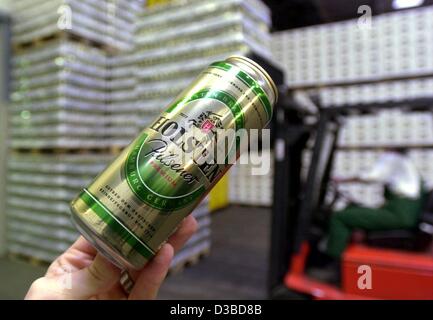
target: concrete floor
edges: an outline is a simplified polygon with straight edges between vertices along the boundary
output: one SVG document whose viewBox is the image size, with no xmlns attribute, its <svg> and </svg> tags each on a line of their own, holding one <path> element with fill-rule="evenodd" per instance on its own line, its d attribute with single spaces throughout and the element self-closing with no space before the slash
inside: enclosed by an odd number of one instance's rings
<svg viewBox="0 0 433 320">
<path fill-rule="evenodd" d="M 170 277 L 166 280 L 159 294 L 159 299 L 259 299 L 266 298 L 266 284 L 270 222 L 270 209 L 265 209 L 238 207 L 233 206 L 213 215 L 212 226 L 212 248 L 211 255 L 196 265 L 185 270 L 181 273 Z M 6 259 L 0 259 L 0 299 L 19 299 L 23 298 L 32 281 L 44 274 L 45 269 L 41 267 L 35 267 L 25 263 L 13 261 Z"/>
</svg>

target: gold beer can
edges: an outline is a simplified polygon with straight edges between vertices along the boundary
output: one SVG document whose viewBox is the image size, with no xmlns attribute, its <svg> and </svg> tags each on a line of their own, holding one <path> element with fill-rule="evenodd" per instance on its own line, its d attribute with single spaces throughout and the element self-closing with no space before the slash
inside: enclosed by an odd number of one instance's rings
<svg viewBox="0 0 433 320">
<path fill-rule="evenodd" d="M 161 115 L 147 128 L 88 186 L 71 203 L 72 219 L 80 233 L 104 255 L 119 267 L 129 269 L 141 269 L 157 252 L 186 216 L 190 214 L 194 209 L 226 172 L 234 162 L 227 160 L 229 153 L 234 154 L 235 161 L 239 156 L 242 148 L 239 144 L 239 136 L 229 138 L 223 149 L 214 145 L 220 130 L 245 131 L 264 128 L 271 119 L 274 105 L 277 99 L 277 89 L 271 77 L 255 62 L 247 58 L 239 56 L 231 56 L 225 60 L 211 64 L 198 78 L 175 99 L 165 112 Z M 214 152 L 209 152 L 210 148 L 223 154 L 224 161 L 216 161 Z"/>
</svg>

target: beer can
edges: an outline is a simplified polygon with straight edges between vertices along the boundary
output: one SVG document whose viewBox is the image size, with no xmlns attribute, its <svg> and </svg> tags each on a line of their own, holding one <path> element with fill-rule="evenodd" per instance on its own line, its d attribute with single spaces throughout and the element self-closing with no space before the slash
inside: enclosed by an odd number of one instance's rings
<svg viewBox="0 0 433 320">
<path fill-rule="evenodd" d="M 277 89 L 271 77 L 255 62 L 245 57 L 231 56 L 225 60 L 214 63 L 201 73 L 195 81 L 179 95 L 157 119 L 147 128 L 119 155 L 117 159 L 71 202 L 72 221 L 84 237 L 90 242 L 104 255 L 119 267 L 129 269 L 141 269 L 158 251 L 187 215 L 191 213 L 194 209 L 232 165 L 233 161 L 215 161 L 213 152 L 209 152 L 208 146 L 217 139 L 217 130 L 247 131 L 264 128 L 271 119 L 274 105 L 277 99 Z M 233 152 L 235 158 L 239 157 L 241 147 L 237 136 L 230 139 L 222 150 L 224 160 Z"/>
</svg>

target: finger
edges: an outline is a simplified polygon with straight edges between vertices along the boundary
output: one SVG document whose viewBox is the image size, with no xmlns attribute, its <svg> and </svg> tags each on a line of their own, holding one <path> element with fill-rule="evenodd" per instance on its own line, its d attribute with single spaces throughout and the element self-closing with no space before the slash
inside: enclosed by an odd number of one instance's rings
<svg viewBox="0 0 433 320">
<path fill-rule="evenodd" d="M 197 230 L 198 228 L 198 224 L 196 219 L 191 215 L 188 216 L 188 217 L 184 219 L 177 231 L 170 237 L 168 241 L 172 246 L 174 250 L 175 253 L 178 252 L 189 239 Z"/>
<path fill-rule="evenodd" d="M 93 262 L 87 267 L 71 274 L 71 283 L 73 287 L 70 291 L 73 293 L 72 299 L 87 299 L 93 296 L 101 294 L 109 290 L 119 282 L 120 276 L 120 269 L 118 268 L 100 254 L 97 254 Z"/>
<path fill-rule="evenodd" d="M 53 262 L 47 270 L 46 276 L 57 275 L 65 273 L 82 269 L 90 265 L 94 259 L 97 252 L 95 248 L 86 240 L 81 236 L 70 247 Z"/>
<path fill-rule="evenodd" d="M 195 218 L 191 215 L 190 215 L 182 221 L 177 231 L 168 239 L 168 243 L 172 246 L 174 250 L 174 254 L 179 251 L 192 235 L 196 232 L 198 228 L 198 224 Z M 128 270 L 129 275 L 135 282 L 139 276 L 141 272 L 133 270 Z"/>
<path fill-rule="evenodd" d="M 129 299 L 136 300 L 142 300 L 155 299 L 162 283 L 166 276 L 170 266 L 170 264 L 174 254 L 174 250 L 172 246 L 167 243 L 161 248 L 157 254 L 143 269 L 140 273 L 136 281 L 135 285 L 130 294 Z"/>
<path fill-rule="evenodd" d="M 70 248 L 70 250 L 75 250 L 91 255 L 95 256 L 97 254 L 97 250 L 82 236 L 80 236 L 77 240 Z"/>
</svg>

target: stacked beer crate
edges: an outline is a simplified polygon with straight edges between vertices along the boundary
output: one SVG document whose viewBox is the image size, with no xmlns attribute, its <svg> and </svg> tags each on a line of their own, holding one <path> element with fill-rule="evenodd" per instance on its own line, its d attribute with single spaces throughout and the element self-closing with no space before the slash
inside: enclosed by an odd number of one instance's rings
<svg viewBox="0 0 433 320">
<path fill-rule="evenodd" d="M 371 23 L 354 20 L 275 33 L 272 40 L 272 49 L 275 60 L 279 62 L 286 72 L 287 85 L 292 89 L 306 92 L 320 97 L 322 106 L 327 107 L 351 106 L 369 103 L 390 103 L 421 98 L 433 98 L 433 61 L 431 57 L 433 50 L 433 7 L 421 8 L 381 15 L 372 18 Z M 373 164 L 383 147 L 411 147 L 410 154 L 428 186 L 433 186 L 433 166 L 428 164 L 433 147 L 432 135 L 433 125 L 430 112 L 407 112 L 383 109 L 375 115 L 353 115 L 347 118 L 339 137 L 339 147 L 333 172 L 334 176 L 345 177 L 355 174 Z M 340 187 L 344 192 L 359 202 L 370 205 L 378 205 L 383 202 L 379 185 L 363 185 L 351 183 Z M 305 158 L 305 167 L 308 166 L 311 153 L 307 152 Z"/>
<path fill-rule="evenodd" d="M 137 35 L 136 60 L 139 66 L 136 76 L 138 83 L 136 92 L 142 116 L 140 126 L 146 125 L 184 88 L 210 63 L 224 59 L 233 54 L 247 55 L 252 52 L 265 58 L 270 58 L 270 36 L 269 32 L 271 21 L 269 9 L 259 0 L 207 0 L 203 1 L 193 0 L 186 1 L 175 1 L 168 5 L 155 7 L 145 12 L 138 25 Z M 236 192 L 244 180 L 249 179 L 248 171 L 240 167 L 232 173 L 230 192 Z M 259 195 L 265 194 L 259 188 L 239 191 L 250 196 L 237 199 L 237 203 L 254 204 Z M 260 203 L 268 203 L 267 198 Z"/>
<path fill-rule="evenodd" d="M 14 28 L 14 42 L 16 50 L 13 62 L 13 103 L 9 113 L 12 130 L 11 156 L 9 155 L 7 185 L 8 245 L 10 253 L 47 262 L 51 261 L 68 247 L 79 236 L 70 221 L 69 201 L 85 186 L 137 135 L 143 124 L 139 126 L 142 108 L 135 95 L 137 84 L 135 74 L 137 68 L 133 53 L 134 46 L 133 33 L 137 21 L 136 16 L 144 7 L 144 1 L 99 1 L 102 9 L 97 16 L 92 8 L 96 3 L 88 1 L 53 1 L 50 5 L 38 3 L 30 4 L 21 0 L 16 9 L 16 24 Z M 206 198 L 193 213 L 199 223 L 199 230 L 173 260 L 172 272 L 180 270 L 187 264 L 193 264 L 202 256 L 208 254 L 210 246 L 210 217 Z M 29 17 L 36 12 L 48 17 L 42 22 L 50 27 L 36 34 L 21 26 L 25 17 Z M 56 27 L 53 12 L 60 8 L 64 10 L 72 9 L 72 29 L 60 30 Z M 85 28 L 95 21 L 99 29 L 92 29 L 101 37 L 93 37 L 91 31 Z M 120 27 L 106 16 L 116 17 L 128 26 Z M 36 4 L 41 5 L 48 11 L 36 8 Z M 131 34 L 124 35 L 122 30 L 127 30 Z M 79 10 L 83 5 L 87 10 Z"/>
<path fill-rule="evenodd" d="M 247 205 L 268 207 L 272 205 L 273 191 L 273 153 L 270 149 L 259 152 L 249 152 L 249 159 L 247 164 L 240 164 L 236 165 L 231 169 L 230 174 L 229 195 L 230 203 L 242 205 Z"/>
<path fill-rule="evenodd" d="M 13 37 L 14 55 L 12 63 L 12 89 L 10 115 L 11 140 L 7 182 L 8 247 L 11 254 L 35 258 L 41 261 L 50 261 L 69 246 L 79 236 L 70 222 L 68 205 L 72 198 L 102 170 L 113 157 L 109 152 L 107 105 L 110 97 L 109 79 L 108 56 L 120 50 L 131 48 L 132 35 L 129 26 L 133 22 L 134 6 L 125 0 L 76 1 L 72 0 L 40 1 L 17 0 L 13 9 Z"/>
<path fill-rule="evenodd" d="M 97 148 L 105 147 L 103 139 L 105 135 L 105 105 L 108 96 L 106 78 L 105 54 L 101 49 L 89 47 L 80 43 L 66 39 L 58 39 L 16 53 L 13 59 L 13 69 L 11 122 L 12 147 L 18 149 Z"/>
<path fill-rule="evenodd" d="M 141 126 L 146 125 L 181 91 L 210 63 L 224 59 L 233 54 L 247 54 L 252 51 L 265 57 L 270 57 L 270 37 L 269 33 L 270 17 L 269 9 L 257 0 L 188 0 L 186 1 L 174 1 L 167 5 L 155 6 L 144 12 L 139 21 L 137 31 L 135 57 L 139 67 L 136 73 L 138 84 L 136 88 L 138 100 L 142 111 Z"/>
<path fill-rule="evenodd" d="M 433 52 L 433 44 L 431 40 L 433 35 L 433 6 L 416 9 L 394 12 L 373 17 L 370 24 L 363 24 L 358 19 L 279 32 L 273 34 L 272 49 L 275 59 L 285 70 L 287 83 L 291 88 L 320 87 L 327 87 L 335 85 L 365 82 L 425 76 L 430 76 L 433 72 L 433 63 L 430 58 Z"/>
<path fill-rule="evenodd" d="M 8 245 L 10 253 L 17 254 L 48 262 L 52 260 L 71 245 L 78 237 L 78 233 L 71 224 L 69 204 L 70 200 L 104 168 L 112 157 L 111 155 L 93 154 L 20 154 L 16 153 L 9 157 L 7 183 L 7 213 Z"/>
<path fill-rule="evenodd" d="M 42 39 L 51 38 L 61 30 L 65 31 L 81 40 L 86 40 L 107 45 L 108 48 L 112 48 L 113 44 L 116 48 L 125 49 L 130 48 L 133 35 L 129 30 L 130 25 L 134 18 L 137 1 L 115 0 L 84 0 L 80 1 L 74 0 L 19 0 L 13 2 L 13 11 L 15 24 L 13 28 L 14 36 L 13 43 L 21 43 L 32 45 L 35 39 Z"/>
<path fill-rule="evenodd" d="M 127 1 L 132 10 L 125 10 L 121 8 L 122 14 L 129 16 L 130 20 L 128 30 L 132 36 L 130 40 L 127 48 L 109 57 L 107 62 L 108 74 L 109 102 L 107 105 L 107 137 L 113 150 L 119 150 L 127 146 L 138 134 L 144 127 L 138 126 L 139 119 L 140 115 L 138 111 L 137 95 L 136 91 L 137 83 L 136 73 L 137 69 L 134 52 L 136 45 L 136 30 L 140 15 L 144 13 L 146 0 Z"/>
<path fill-rule="evenodd" d="M 108 61 L 109 78 L 108 85 L 110 91 L 109 96 L 109 102 L 107 106 L 107 138 L 110 142 L 110 146 L 114 149 L 121 149 L 125 147 L 137 136 L 141 129 L 138 124 L 140 115 L 137 99 L 136 87 L 137 83 L 135 75 L 136 70 L 136 66 L 132 52 L 128 50 L 110 57 Z"/>
</svg>

